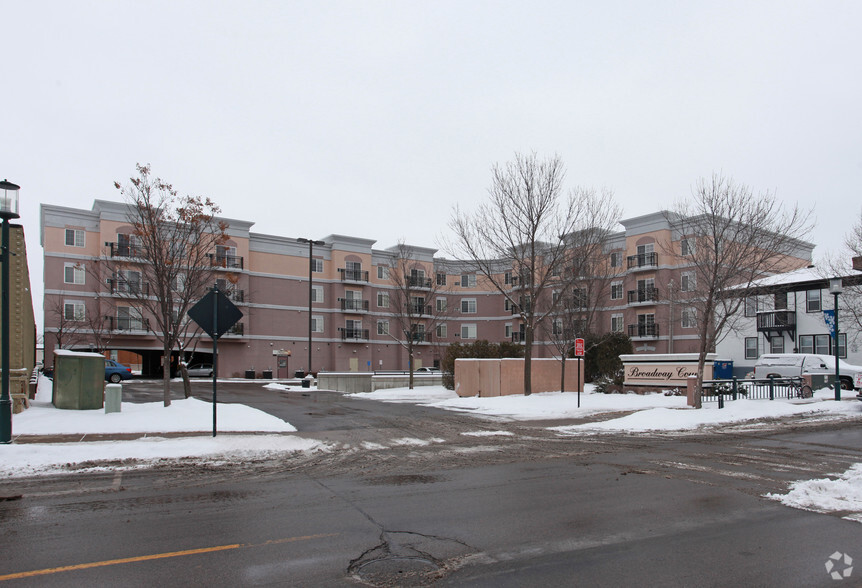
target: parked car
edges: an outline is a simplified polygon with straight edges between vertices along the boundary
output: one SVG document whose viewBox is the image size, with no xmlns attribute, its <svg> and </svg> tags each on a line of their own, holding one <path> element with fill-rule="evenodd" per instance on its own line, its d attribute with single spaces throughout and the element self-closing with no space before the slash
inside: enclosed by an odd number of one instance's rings
<svg viewBox="0 0 862 588">
<path fill-rule="evenodd" d="M 198 364 L 191 366 L 187 369 L 189 377 L 211 377 L 213 374 L 213 368 L 212 364 Z"/>
<path fill-rule="evenodd" d="M 814 354 L 764 354 L 757 361 L 755 365 L 754 376 L 759 379 L 771 377 L 799 377 L 803 375 L 834 375 L 835 361 L 833 356 Z M 847 390 L 853 390 L 857 374 L 862 374 L 862 366 L 849 364 L 839 359 L 839 374 L 841 381 L 841 388 Z"/>
<path fill-rule="evenodd" d="M 435 367 L 423 367 L 416 368 L 416 372 L 426 372 L 439 373 L 439 368 Z"/>
<path fill-rule="evenodd" d="M 127 380 L 132 378 L 131 368 L 110 359 L 105 359 L 105 379 L 112 383 L 118 383 L 123 380 Z"/>
</svg>

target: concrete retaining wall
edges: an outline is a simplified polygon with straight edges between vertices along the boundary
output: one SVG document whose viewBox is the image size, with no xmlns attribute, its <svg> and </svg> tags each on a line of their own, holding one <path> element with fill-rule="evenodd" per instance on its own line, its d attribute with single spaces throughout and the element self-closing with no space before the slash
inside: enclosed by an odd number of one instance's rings
<svg viewBox="0 0 862 588">
<path fill-rule="evenodd" d="M 399 388 L 405 388 L 409 386 L 409 374 L 376 374 L 368 372 L 319 372 L 317 378 L 318 389 L 325 390 L 333 390 L 348 393 L 371 392 L 382 389 Z M 414 387 L 427 386 L 439 386 L 443 384 L 441 374 L 431 373 L 414 373 Z"/>
</svg>

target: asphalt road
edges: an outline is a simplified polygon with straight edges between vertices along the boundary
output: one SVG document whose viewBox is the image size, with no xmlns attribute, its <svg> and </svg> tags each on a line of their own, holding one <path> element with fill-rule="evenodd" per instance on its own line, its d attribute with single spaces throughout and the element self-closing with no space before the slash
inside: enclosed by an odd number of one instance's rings
<svg viewBox="0 0 862 588">
<path fill-rule="evenodd" d="M 287 419 L 305 436 L 330 441 L 331 451 L 205 466 L 172 462 L 147 470 L 70 475 L 0 482 L 0 519 L 0 581 L 23 586 L 399 586 L 424 585 L 507 586 L 836 586 L 824 567 L 830 555 L 841 551 L 862 562 L 862 525 L 835 516 L 795 510 L 762 497 L 765 492 L 786 492 L 787 482 L 842 472 L 862 459 L 856 425 L 776 422 L 759 429 L 698 436 L 616 435 L 561 437 L 546 428 L 550 423 L 507 423 L 409 405 L 376 403 L 324 392 L 270 392 L 245 384 L 219 384 L 219 401 L 242 401 Z M 132 384 L 140 400 L 153 393 L 146 382 Z M 861 570 L 839 585 L 860 585 Z M 200 383 L 195 392 L 205 398 L 207 385 Z"/>
</svg>

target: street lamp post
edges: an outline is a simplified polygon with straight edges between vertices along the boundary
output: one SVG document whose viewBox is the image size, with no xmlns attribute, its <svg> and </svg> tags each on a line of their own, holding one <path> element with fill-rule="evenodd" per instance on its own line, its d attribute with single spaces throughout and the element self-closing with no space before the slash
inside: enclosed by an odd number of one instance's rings
<svg viewBox="0 0 862 588">
<path fill-rule="evenodd" d="M 842 278 L 833 278 L 829 280 L 829 292 L 833 294 L 834 298 L 834 347 L 835 369 L 835 401 L 841 401 L 841 387 L 839 363 L 839 336 L 838 297 L 843 291 L 842 282 Z"/>
<path fill-rule="evenodd" d="M 19 218 L 19 209 L 18 196 L 19 186 L 4 179 L 0 184 L 0 216 L 2 220 L 2 251 L 0 255 L 0 263 L 2 263 L 2 308 L 0 308 L 0 320 L 2 324 L 0 331 L 0 363 L 2 363 L 2 379 L 0 379 L 0 443 L 6 444 L 11 443 L 12 423 L 12 404 L 10 392 L 10 344 L 9 340 L 10 320 L 10 279 L 9 220 L 15 218 Z"/>
<path fill-rule="evenodd" d="M 307 243 L 309 246 L 309 289 L 308 308 L 309 318 L 308 341 L 308 367 L 307 372 L 309 375 L 312 371 L 312 337 L 313 327 L 312 306 L 313 290 L 312 286 L 313 274 L 313 246 L 318 245 L 323 246 L 326 242 L 318 240 L 312 240 L 304 238 L 297 238 L 297 242 L 302 243 Z"/>
</svg>

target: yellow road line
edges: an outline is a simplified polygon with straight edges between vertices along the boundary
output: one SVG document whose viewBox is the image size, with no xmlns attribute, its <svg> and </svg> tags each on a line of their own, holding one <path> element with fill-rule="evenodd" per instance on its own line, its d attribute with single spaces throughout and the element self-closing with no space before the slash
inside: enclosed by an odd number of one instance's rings
<svg viewBox="0 0 862 588">
<path fill-rule="evenodd" d="M 257 544 L 235 544 L 156 554 L 87 563 L 8 574 L 0 576 L 0 581 L 24 578 L 101 567 L 161 559 L 245 548 L 265 546 L 334 536 L 337 533 L 330 533 L 270 540 Z"/>
</svg>

